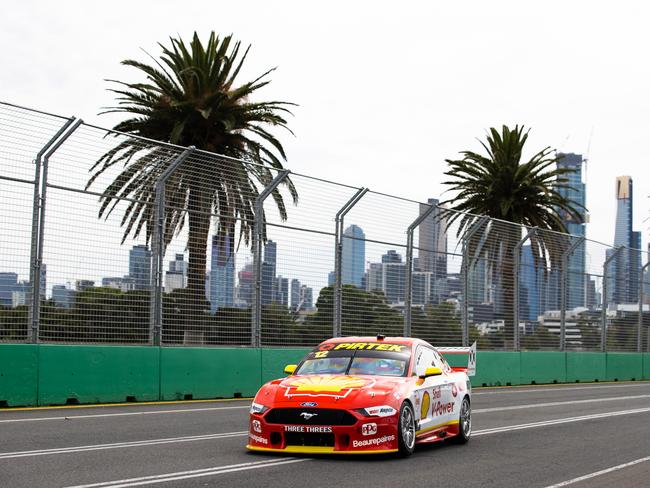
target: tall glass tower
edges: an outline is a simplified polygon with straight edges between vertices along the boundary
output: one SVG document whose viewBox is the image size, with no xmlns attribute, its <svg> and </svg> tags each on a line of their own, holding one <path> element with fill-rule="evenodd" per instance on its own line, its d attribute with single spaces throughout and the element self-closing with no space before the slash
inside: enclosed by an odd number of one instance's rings
<svg viewBox="0 0 650 488">
<path fill-rule="evenodd" d="M 565 168 L 573 171 L 565 175 L 569 188 L 558 188 L 559 193 L 573 203 L 575 209 L 582 217 L 582 222 L 578 221 L 568 213 L 562 212 L 563 221 L 569 234 L 580 237 L 586 237 L 586 212 L 584 208 L 586 201 L 586 186 L 583 181 L 582 170 L 583 160 L 582 155 L 571 153 L 559 153 L 558 158 L 558 168 Z M 567 286 L 567 308 L 572 309 L 585 306 L 586 290 L 586 245 L 583 241 L 568 259 Z"/>
<path fill-rule="evenodd" d="M 640 233 L 634 232 L 632 228 L 633 216 L 633 179 L 629 176 L 618 176 L 616 180 L 616 193 L 617 207 L 615 227 L 614 246 L 625 246 L 611 264 L 609 272 L 607 303 L 619 304 L 624 303 L 632 303 L 637 300 L 638 290 L 639 259 L 638 252 L 630 251 L 630 249 L 638 249 L 640 245 Z M 607 257 L 611 256 L 613 250 L 607 250 Z"/>
<path fill-rule="evenodd" d="M 362 289 L 365 270 L 365 235 L 362 229 L 356 225 L 351 225 L 343 232 L 342 251 L 342 275 L 341 273 L 342 284 L 350 284 Z"/>
<path fill-rule="evenodd" d="M 234 306 L 235 276 L 235 258 L 232 245 L 232 240 L 230 236 L 222 236 L 214 235 L 212 239 L 210 281 L 210 305 L 211 313 L 214 315 L 219 308 Z"/>
</svg>

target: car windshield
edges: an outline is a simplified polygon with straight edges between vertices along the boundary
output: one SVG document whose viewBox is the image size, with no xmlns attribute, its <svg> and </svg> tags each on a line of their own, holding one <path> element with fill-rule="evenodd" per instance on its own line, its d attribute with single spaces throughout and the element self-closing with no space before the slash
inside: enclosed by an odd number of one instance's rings
<svg viewBox="0 0 650 488">
<path fill-rule="evenodd" d="M 381 376 L 405 376 L 407 372 L 411 349 L 405 345 L 378 343 L 349 343 L 334 344 L 326 343 L 320 345 L 305 358 L 299 366 L 295 374 L 299 375 L 316 374 L 376 375 Z M 376 350 L 377 346 L 382 346 L 382 350 Z"/>
</svg>

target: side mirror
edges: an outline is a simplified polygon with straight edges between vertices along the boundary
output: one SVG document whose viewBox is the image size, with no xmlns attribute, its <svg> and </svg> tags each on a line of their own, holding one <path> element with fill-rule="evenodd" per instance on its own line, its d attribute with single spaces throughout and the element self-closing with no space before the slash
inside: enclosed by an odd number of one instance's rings
<svg viewBox="0 0 650 488">
<path fill-rule="evenodd" d="M 295 371 L 297 369 L 297 365 L 293 364 L 289 365 L 286 365 L 284 369 L 284 373 L 288 375 L 292 375 Z"/>
<path fill-rule="evenodd" d="M 424 375 L 420 376 L 420 378 L 426 378 L 434 376 L 437 376 L 442 374 L 442 369 L 437 367 L 427 367 L 425 371 Z"/>
</svg>

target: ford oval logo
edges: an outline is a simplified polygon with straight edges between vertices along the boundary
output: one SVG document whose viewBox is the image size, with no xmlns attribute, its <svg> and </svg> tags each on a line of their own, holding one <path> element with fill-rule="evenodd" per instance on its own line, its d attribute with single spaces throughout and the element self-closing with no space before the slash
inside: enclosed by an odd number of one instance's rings
<svg viewBox="0 0 650 488">
<path fill-rule="evenodd" d="M 317 413 L 302 412 L 300 415 L 302 417 L 306 420 L 309 420 L 314 417 L 318 415 Z"/>
<path fill-rule="evenodd" d="M 317 407 L 318 405 L 318 403 L 314 402 L 305 402 L 300 404 L 301 407 Z"/>
</svg>

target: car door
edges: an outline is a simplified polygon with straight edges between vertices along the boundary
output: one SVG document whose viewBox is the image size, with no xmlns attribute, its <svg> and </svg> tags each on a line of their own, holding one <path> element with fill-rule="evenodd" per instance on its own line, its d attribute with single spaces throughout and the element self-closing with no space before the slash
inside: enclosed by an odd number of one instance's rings
<svg viewBox="0 0 650 488">
<path fill-rule="evenodd" d="M 419 420 L 418 434 L 422 434 L 434 429 L 441 423 L 444 423 L 440 419 L 441 408 L 439 404 L 443 394 L 443 384 L 445 380 L 445 374 L 442 375 L 429 377 L 424 379 L 419 379 L 416 384 L 414 395 L 414 399 L 416 416 Z M 416 351 L 413 372 L 416 376 L 420 377 L 424 375 L 426 369 L 432 366 L 438 367 L 442 367 L 442 365 L 433 349 L 422 345 L 419 345 Z"/>
<path fill-rule="evenodd" d="M 457 400 L 459 397 L 456 382 L 456 375 L 446 361 L 437 351 L 434 351 L 434 356 L 433 360 L 434 366 L 442 368 L 443 374 L 437 377 L 439 385 L 440 393 L 432 407 L 432 415 L 434 420 L 434 424 L 442 424 L 458 420 L 458 409 Z"/>
</svg>

